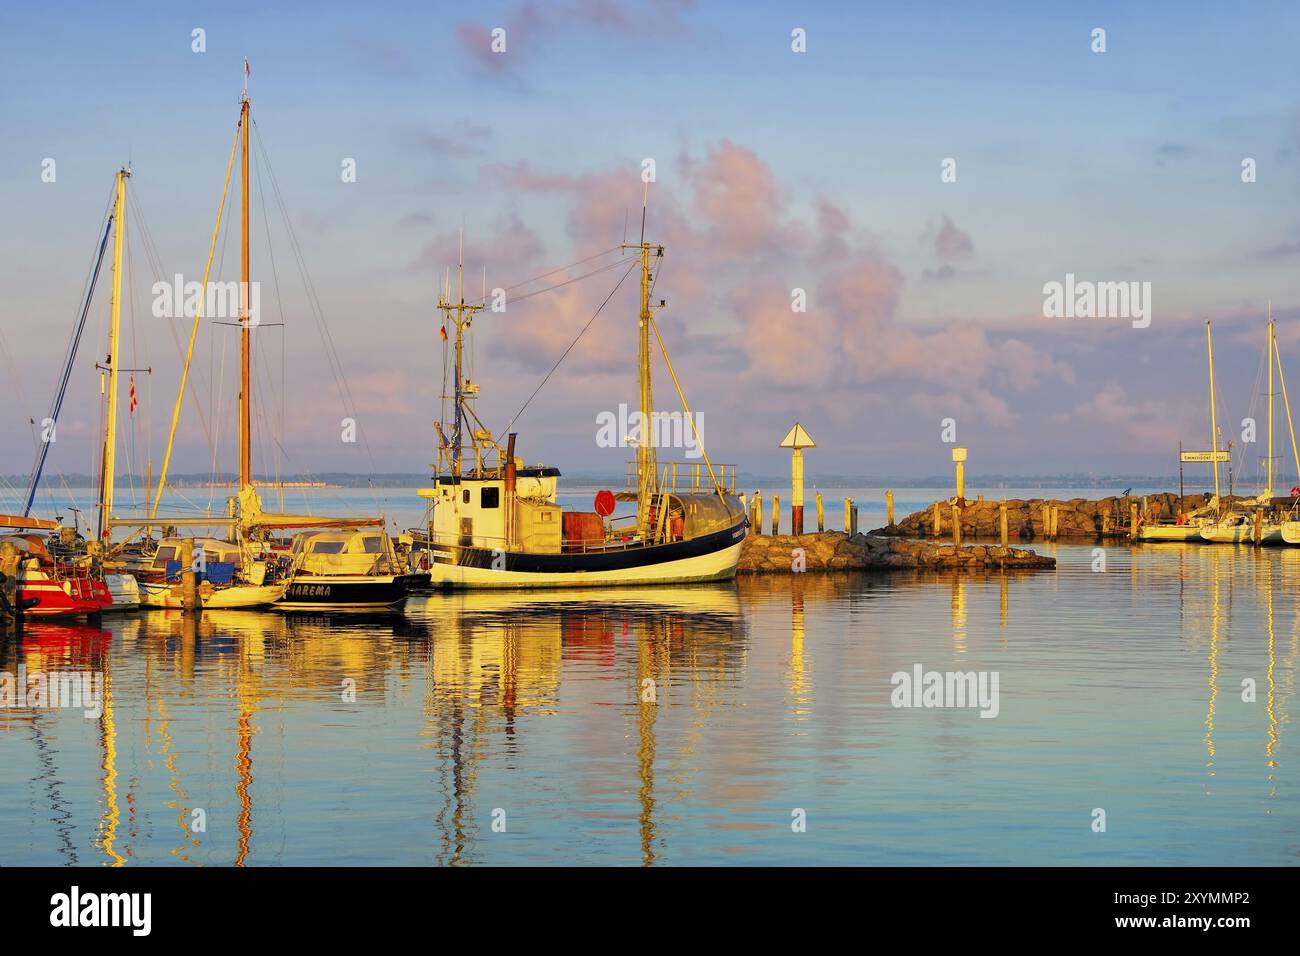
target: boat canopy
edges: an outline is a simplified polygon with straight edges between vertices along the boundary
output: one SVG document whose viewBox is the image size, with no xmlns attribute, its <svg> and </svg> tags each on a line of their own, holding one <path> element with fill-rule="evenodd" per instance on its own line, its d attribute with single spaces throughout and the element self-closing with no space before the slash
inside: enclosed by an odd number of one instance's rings
<svg viewBox="0 0 1300 956">
<path fill-rule="evenodd" d="M 298 535 L 294 542 L 294 564 L 303 571 L 314 574 L 364 574 L 376 572 L 389 564 L 390 544 L 383 531 L 354 529 L 347 531 L 327 531 Z"/>
<path fill-rule="evenodd" d="M 696 494 L 682 493 L 671 496 L 682 505 L 685 519 L 684 531 L 687 538 L 693 538 L 724 530 L 736 524 L 744 515 L 744 509 L 738 496 L 732 495 L 719 496 L 715 493 L 704 493 Z"/>
</svg>

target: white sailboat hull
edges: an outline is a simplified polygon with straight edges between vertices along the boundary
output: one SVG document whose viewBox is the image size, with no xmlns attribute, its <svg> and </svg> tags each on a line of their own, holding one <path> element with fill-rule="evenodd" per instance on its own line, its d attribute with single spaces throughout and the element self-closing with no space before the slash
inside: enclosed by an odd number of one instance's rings
<svg viewBox="0 0 1300 956">
<path fill-rule="evenodd" d="M 1250 544 L 1254 542 L 1254 530 L 1251 522 L 1234 525 L 1210 525 L 1200 529 L 1200 537 L 1205 541 L 1212 543 Z M 1283 544 L 1284 540 L 1281 526 L 1271 522 L 1263 524 L 1261 542 L 1265 544 Z"/>
<path fill-rule="evenodd" d="M 706 554 L 634 567 L 602 571 L 547 572 L 498 570 L 460 565 L 435 563 L 430 567 L 431 586 L 446 588 L 572 588 L 695 583 L 724 580 L 734 577 L 744 536 L 738 543 Z"/>
<path fill-rule="evenodd" d="M 205 595 L 200 591 L 202 608 L 229 609 L 258 607 L 272 604 L 282 596 L 285 588 L 284 583 L 270 586 L 236 585 L 226 588 L 216 589 Z M 178 609 L 183 607 L 180 586 L 145 583 L 140 586 L 140 606 L 148 608 L 163 608 Z"/>
<path fill-rule="evenodd" d="M 1139 530 L 1139 540 L 1145 541 L 1198 542 L 1202 541 L 1200 526 L 1187 524 L 1181 525 L 1148 525 L 1142 526 Z"/>
<path fill-rule="evenodd" d="M 138 583 L 132 575 L 126 574 L 109 573 L 104 575 L 104 580 L 112 599 L 112 605 L 104 610 L 108 612 L 129 611 L 138 610 L 141 605 L 141 596 Z"/>
<path fill-rule="evenodd" d="M 1293 545 L 1300 545 L 1300 521 L 1292 521 L 1283 521 L 1280 526 L 1280 533 L 1283 543 Z"/>
</svg>

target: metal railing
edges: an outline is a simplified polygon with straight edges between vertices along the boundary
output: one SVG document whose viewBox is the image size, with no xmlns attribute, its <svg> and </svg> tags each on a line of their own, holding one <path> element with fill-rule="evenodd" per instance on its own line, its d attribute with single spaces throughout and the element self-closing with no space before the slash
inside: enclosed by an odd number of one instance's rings
<svg viewBox="0 0 1300 956">
<path fill-rule="evenodd" d="M 714 489 L 708 466 L 702 462 L 672 462 L 662 463 L 659 468 L 658 492 L 670 493 L 712 493 Z M 737 485 L 737 466 L 733 464 L 714 464 L 713 472 L 725 493 L 735 494 Z M 626 467 L 625 491 L 634 493 L 639 491 L 639 486 L 636 461 L 628 461 Z"/>
</svg>

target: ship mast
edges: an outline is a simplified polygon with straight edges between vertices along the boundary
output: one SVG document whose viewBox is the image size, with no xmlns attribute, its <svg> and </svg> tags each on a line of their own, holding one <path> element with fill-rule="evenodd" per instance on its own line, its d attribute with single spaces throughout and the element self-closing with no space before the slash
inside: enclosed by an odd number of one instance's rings
<svg viewBox="0 0 1300 956">
<path fill-rule="evenodd" d="M 126 195 L 126 181 L 131 171 L 124 166 L 117 174 L 114 220 L 114 252 L 112 275 L 109 339 L 106 361 L 107 383 L 107 406 L 98 512 L 97 539 L 104 542 L 111 534 L 110 521 L 113 506 L 115 485 L 115 458 L 118 391 L 118 362 Z"/>
<path fill-rule="evenodd" d="M 1273 356 L 1275 339 L 1274 325 L 1271 312 L 1271 300 L 1269 305 L 1268 342 L 1267 346 L 1269 367 L 1268 374 L 1268 459 L 1266 497 L 1271 498 L 1274 493 L 1274 429 L 1273 425 L 1274 399 L 1274 388 L 1273 384 L 1274 372 Z"/>
<path fill-rule="evenodd" d="M 471 327 L 474 315 L 483 308 L 482 304 L 474 305 L 466 304 L 464 299 L 463 276 L 463 230 L 460 239 L 456 301 L 449 301 L 450 289 L 445 287 L 439 299 L 438 307 L 454 327 L 455 338 L 454 347 L 454 391 L 452 396 L 454 404 L 453 432 L 447 449 L 452 477 L 460 478 L 462 471 L 462 441 L 466 420 L 463 404 L 467 395 L 463 379 L 463 340 L 465 331 Z"/>
<path fill-rule="evenodd" d="M 241 281 L 240 290 L 241 360 L 241 382 L 239 400 L 240 485 L 241 491 L 251 486 L 253 481 L 251 462 L 251 403 L 250 374 L 251 354 L 250 299 L 249 210 L 250 187 L 249 176 L 249 151 L 250 101 L 248 93 L 249 66 L 246 60 L 241 113 Z"/>
<path fill-rule="evenodd" d="M 1215 484 L 1215 500 L 1217 509 L 1220 492 L 1220 477 L 1217 440 L 1217 418 L 1215 404 L 1215 385 L 1211 325 L 1208 320 L 1206 324 L 1209 377 L 1210 411 L 1211 425 L 1211 443 Z"/>
<path fill-rule="evenodd" d="M 663 246 L 653 246 L 645 241 L 645 225 L 648 200 L 648 186 L 647 182 L 643 202 L 640 242 L 636 245 L 622 244 L 621 249 L 637 249 L 641 260 L 638 373 L 640 422 L 638 430 L 637 463 L 638 484 L 637 513 L 638 529 L 643 536 L 652 530 L 649 513 L 658 490 L 657 455 L 653 443 L 653 415 L 654 411 L 650 345 L 653 322 L 653 312 L 650 302 L 651 281 L 650 260 L 652 249 L 657 260 L 663 257 Z"/>
</svg>

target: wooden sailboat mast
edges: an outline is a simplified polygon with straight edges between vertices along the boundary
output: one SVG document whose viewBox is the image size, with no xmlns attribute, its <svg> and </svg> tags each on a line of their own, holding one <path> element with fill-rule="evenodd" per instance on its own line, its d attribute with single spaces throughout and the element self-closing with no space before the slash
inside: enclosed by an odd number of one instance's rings
<svg viewBox="0 0 1300 956">
<path fill-rule="evenodd" d="M 1267 483 L 1264 497 L 1271 498 L 1274 493 L 1274 453 L 1273 430 L 1274 394 L 1273 383 L 1274 361 L 1273 357 L 1275 337 L 1274 326 L 1271 314 L 1271 301 L 1269 307 L 1268 334 L 1268 450 Z"/>
<path fill-rule="evenodd" d="M 241 380 L 239 402 L 240 489 L 251 487 L 253 480 L 251 461 L 251 406 L 250 369 L 251 336 L 249 304 L 250 300 L 249 211 L 250 186 L 249 177 L 249 152 L 250 100 L 248 94 L 248 67 L 246 62 L 241 117 L 241 282 L 240 288 L 241 330 Z"/>
<path fill-rule="evenodd" d="M 1210 413 L 1211 425 L 1211 444 L 1213 460 L 1216 506 L 1220 493 L 1220 481 L 1217 440 L 1217 419 L 1215 403 L 1215 388 L 1214 367 L 1212 343 L 1211 325 L 1208 320 L 1206 324 L 1209 379 Z"/>
<path fill-rule="evenodd" d="M 117 417 L 120 320 L 126 204 L 126 181 L 130 175 L 130 170 L 124 167 L 119 170 L 116 179 L 114 222 L 114 252 L 112 276 L 109 339 L 106 363 L 107 383 L 107 404 L 97 525 L 97 540 L 104 541 L 111 535 L 110 520 L 114 503 L 116 430 Z"/>
</svg>

